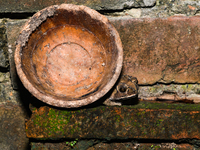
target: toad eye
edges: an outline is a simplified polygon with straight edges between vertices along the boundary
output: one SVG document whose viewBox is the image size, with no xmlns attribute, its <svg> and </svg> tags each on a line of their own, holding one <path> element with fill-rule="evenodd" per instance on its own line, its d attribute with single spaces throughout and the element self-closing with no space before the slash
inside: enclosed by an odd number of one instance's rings
<svg viewBox="0 0 200 150">
<path fill-rule="evenodd" d="M 126 93 L 128 90 L 128 88 L 126 84 L 121 84 L 118 86 L 117 87 L 118 92 L 122 93 Z"/>
</svg>

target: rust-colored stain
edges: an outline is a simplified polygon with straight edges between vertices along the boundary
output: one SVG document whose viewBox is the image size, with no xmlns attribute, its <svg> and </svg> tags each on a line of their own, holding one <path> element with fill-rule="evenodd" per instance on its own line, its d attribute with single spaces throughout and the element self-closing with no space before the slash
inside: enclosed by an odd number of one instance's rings
<svg viewBox="0 0 200 150">
<path fill-rule="evenodd" d="M 200 139 L 200 127 L 199 125 L 200 111 L 179 110 L 161 109 L 142 109 L 140 108 L 136 109 L 129 107 L 105 107 L 101 106 L 96 108 L 88 109 L 84 109 L 76 111 L 59 110 L 46 107 L 40 108 L 43 112 L 42 114 L 37 112 L 41 112 L 40 110 L 32 115 L 30 119 L 26 124 L 26 130 L 27 137 L 32 138 L 38 138 L 42 137 L 47 138 L 107 138 L 113 139 L 130 138 L 139 138 L 162 139 L 172 139 L 193 138 Z M 44 116 L 47 114 L 51 114 L 52 115 Z M 102 114 L 102 109 L 104 111 Z"/>
<path fill-rule="evenodd" d="M 91 9 L 85 6 L 80 6 L 69 4 L 61 4 L 48 7 L 40 11 L 27 21 L 19 36 L 16 48 L 15 57 L 15 61 L 18 74 L 24 85 L 35 97 L 51 105 L 62 107 L 80 107 L 92 103 L 107 93 L 115 83 L 118 78 L 122 68 L 123 52 L 121 41 L 116 29 L 112 26 L 106 17 Z"/>
</svg>

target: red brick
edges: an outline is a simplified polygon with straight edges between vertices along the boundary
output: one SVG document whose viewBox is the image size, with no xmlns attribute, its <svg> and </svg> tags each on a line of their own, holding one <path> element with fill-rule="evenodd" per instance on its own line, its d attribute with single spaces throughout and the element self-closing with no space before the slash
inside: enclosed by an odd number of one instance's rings
<svg viewBox="0 0 200 150">
<path fill-rule="evenodd" d="M 200 83 L 200 78 L 199 74 L 200 66 L 200 16 L 189 17 L 185 17 L 177 16 L 176 17 L 162 18 L 143 18 L 137 19 L 123 18 L 115 19 L 117 18 L 110 19 L 118 31 L 120 35 L 123 44 L 124 52 L 124 70 L 125 74 L 129 74 L 138 78 L 139 84 L 153 84 L 157 82 L 163 82 L 168 83 L 172 82 L 181 83 Z"/>
<path fill-rule="evenodd" d="M 151 106 L 141 102 L 137 106 L 127 107 L 102 107 L 104 106 L 88 109 L 83 109 L 76 111 L 60 110 L 47 107 L 41 107 L 33 112 L 33 114 L 29 120 L 26 124 L 26 131 L 27 137 L 32 138 L 80 138 L 87 138 L 91 139 L 94 138 L 103 139 L 107 138 L 112 139 L 125 139 L 129 138 L 152 139 L 156 139 L 175 140 L 188 138 L 193 139 L 200 139 L 200 127 L 199 125 L 200 111 L 190 111 L 182 105 L 177 105 L 174 110 L 166 109 L 161 109 L 163 105 L 167 108 L 171 108 L 173 105 L 162 104 L 153 104 L 154 109 L 147 109 Z M 192 107 L 192 104 L 188 104 L 187 107 Z M 142 105 L 145 109 L 139 109 Z M 182 108 L 184 110 L 179 110 Z"/>
</svg>

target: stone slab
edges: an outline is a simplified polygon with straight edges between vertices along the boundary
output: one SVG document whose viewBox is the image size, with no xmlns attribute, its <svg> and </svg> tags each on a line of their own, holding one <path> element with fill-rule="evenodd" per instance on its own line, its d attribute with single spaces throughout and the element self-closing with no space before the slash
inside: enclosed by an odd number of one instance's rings
<svg viewBox="0 0 200 150">
<path fill-rule="evenodd" d="M 18 105 L 11 105 L 9 104 L 3 105 L 1 103 L 0 108 L 0 126 L 1 124 L 0 131 L 0 149 L 3 150 L 27 150 L 29 141 L 25 133 L 25 125 L 24 127 L 25 122 L 25 118 L 27 118 L 28 117 L 23 114 L 25 114 L 23 108 Z"/>
<path fill-rule="evenodd" d="M 0 67 L 3 68 L 7 68 L 9 66 L 8 57 L 8 53 L 7 48 L 8 50 L 7 43 L 6 28 L 5 22 L 4 20 L 0 20 Z"/>
<path fill-rule="evenodd" d="M 96 140 L 78 140 L 76 144 L 72 147 L 67 145 L 66 142 L 60 142 L 52 143 L 44 142 L 46 143 L 38 142 L 31 142 L 31 150 L 42 150 L 40 149 L 47 150 L 56 150 L 54 149 L 63 150 L 72 150 L 70 149 L 79 150 L 152 150 L 161 150 L 159 149 L 166 150 L 173 150 L 174 147 L 174 149 L 183 150 L 190 150 L 194 149 L 194 146 L 189 144 L 182 144 L 170 143 L 164 142 L 166 143 L 143 143 L 135 142 L 134 140 L 130 141 L 131 140 L 126 141 L 120 140 L 122 141 L 106 141 L 108 142 L 102 141 L 103 142 Z"/>
<path fill-rule="evenodd" d="M 102 106 L 94 108 L 90 108 L 78 110 L 61 110 L 53 108 L 47 107 L 42 107 L 33 111 L 33 114 L 26 124 L 26 131 L 27 137 L 32 138 L 54 139 L 69 138 L 74 138 L 83 139 L 87 138 L 106 139 L 125 139 L 129 138 L 150 139 L 163 139 L 167 140 L 190 139 L 200 139 L 200 110 L 199 105 L 185 104 L 169 104 L 150 104 L 141 102 L 134 106 L 114 107 L 110 107 Z"/>
<path fill-rule="evenodd" d="M 149 7 L 154 5 L 156 1 L 157 0 L 116 0 L 112 1 L 108 0 L 58 0 L 54 1 L 50 0 L 12 0 L 4 1 L 6 0 L 0 0 L 0 12 L 36 12 L 46 7 L 53 5 L 58 5 L 63 3 L 80 5 L 84 5 L 96 10 L 120 10 L 125 8 L 138 7 Z"/>
<path fill-rule="evenodd" d="M 115 149 L 119 150 L 123 149 L 124 150 L 178 150 L 185 150 L 194 149 L 194 146 L 193 146 L 189 144 L 183 144 L 167 143 L 139 143 L 127 142 L 123 142 L 125 143 L 119 142 L 121 143 L 100 143 L 93 146 L 87 149 L 88 150 L 103 150 L 101 149 L 108 150 Z"/>
<path fill-rule="evenodd" d="M 199 16 L 200 5 L 199 1 L 193 0 L 157 0 L 155 6 L 151 8 L 142 9 L 142 13 L 141 13 L 143 17 L 153 17 L 153 18 L 157 17 L 164 18 L 162 17 L 172 16 L 178 14 L 188 16 L 193 16 L 198 14 Z"/>
<path fill-rule="evenodd" d="M 23 26 L 27 20 L 25 19 L 23 20 L 13 21 L 9 21 L 6 26 L 7 26 L 7 31 L 6 29 L 7 34 L 8 44 L 9 63 L 10 67 L 10 72 L 12 84 L 12 86 L 14 89 L 18 89 L 19 88 L 18 85 L 18 80 L 19 80 L 16 70 L 14 59 L 14 55 L 16 43 L 16 41 Z"/>
<path fill-rule="evenodd" d="M 25 103 L 21 101 L 21 97 L 20 93 L 14 90 L 13 89 L 11 83 L 10 77 L 10 73 L 9 72 L 5 73 L 0 72 L 0 81 L 1 79 L 0 86 L 0 105 L 5 104 L 3 105 L 14 104 L 19 105 Z"/>
<path fill-rule="evenodd" d="M 119 32 L 123 44 L 124 52 L 124 72 L 129 75 L 134 76 L 138 78 L 139 84 L 145 85 L 150 84 L 154 84 L 158 82 L 169 83 L 173 82 L 176 83 L 200 83 L 200 78 L 199 74 L 200 66 L 200 45 L 199 41 L 200 37 L 200 17 L 198 16 L 189 17 L 173 16 L 174 17 L 162 18 L 141 18 L 137 19 L 121 17 L 115 18 L 109 18 Z"/>
</svg>

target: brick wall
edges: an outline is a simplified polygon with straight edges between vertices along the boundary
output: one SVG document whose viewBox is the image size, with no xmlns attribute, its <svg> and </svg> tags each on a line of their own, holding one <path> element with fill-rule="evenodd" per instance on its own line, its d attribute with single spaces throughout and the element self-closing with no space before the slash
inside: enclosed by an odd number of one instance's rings
<svg viewBox="0 0 200 150">
<path fill-rule="evenodd" d="M 63 0 L 52 1 L 48 0 L 0 0 L 0 92 L 0 108 L 1 106 L 0 121 L 2 127 L 0 131 L 0 149 L 27 149 L 28 139 L 25 134 L 25 128 L 24 123 L 31 113 L 28 106 L 30 102 L 37 101 L 23 86 L 17 76 L 14 63 L 13 56 L 15 48 L 15 42 L 24 23 L 36 12 L 48 6 L 63 3 L 70 3 L 80 5 L 85 5 L 98 11 L 107 17 L 115 27 L 119 33 L 122 41 L 124 51 L 123 74 L 127 74 L 136 77 L 140 83 L 139 98 L 143 100 L 148 100 L 165 99 L 172 100 L 178 97 L 178 99 L 186 98 L 196 103 L 200 103 L 200 79 L 199 75 L 200 65 L 200 27 L 200 18 L 199 14 L 200 6 L 200 2 L 193 0 L 188 1 L 182 0 L 134 0 L 130 1 L 124 0 L 114 0 L 116 1 L 104 0 L 95 1 L 87 0 L 71 0 L 67 1 Z"/>
</svg>

